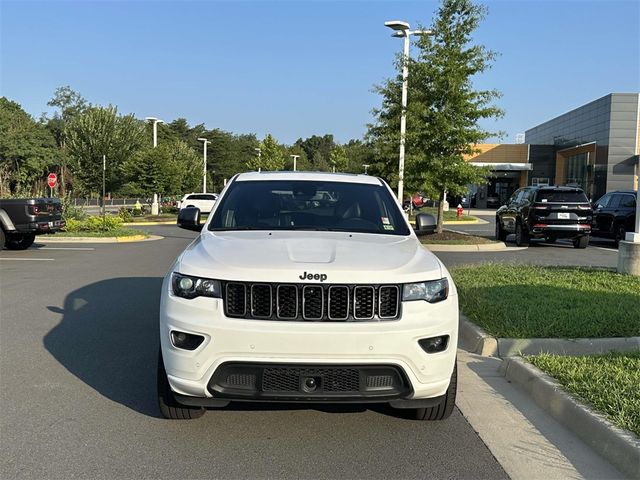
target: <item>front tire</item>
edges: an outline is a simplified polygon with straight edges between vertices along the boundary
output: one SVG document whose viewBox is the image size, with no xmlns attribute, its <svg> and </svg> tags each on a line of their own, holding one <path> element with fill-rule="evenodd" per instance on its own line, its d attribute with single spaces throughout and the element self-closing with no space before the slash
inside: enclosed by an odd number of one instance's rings
<svg viewBox="0 0 640 480">
<path fill-rule="evenodd" d="M 624 224 L 618 224 L 615 229 L 615 233 L 614 237 L 616 246 L 619 246 L 619 242 L 625 240 L 626 234 L 626 229 Z"/>
<path fill-rule="evenodd" d="M 158 402 L 160 410 L 165 419 L 195 419 L 203 416 L 206 411 L 201 407 L 188 407 L 180 404 L 176 401 L 168 381 L 162 357 L 161 350 L 158 355 L 157 376 L 157 384 Z"/>
<path fill-rule="evenodd" d="M 585 236 L 580 237 L 573 240 L 573 244 L 574 248 L 583 249 L 587 248 L 590 239 L 589 235 L 585 235 Z"/>
<path fill-rule="evenodd" d="M 457 390 L 457 366 L 455 363 L 449 386 L 443 398 L 440 403 L 432 407 L 420 408 L 415 409 L 415 419 L 422 421 L 438 421 L 447 419 L 451 414 L 455 405 Z"/>
<path fill-rule="evenodd" d="M 507 234 L 502 227 L 499 217 L 496 217 L 495 234 L 495 239 L 499 241 L 506 241 L 507 235 Z"/>
<path fill-rule="evenodd" d="M 515 231 L 516 239 L 516 245 L 519 247 L 525 247 L 529 245 L 529 235 L 524 229 L 521 222 L 518 222 L 516 226 L 516 233 Z"/>
<path fill-rule="evenodd" d="M 5 244 L 6 248 L 10 250 L 24 250 L 30 247 L 34 243 L 35 239 L 35 234 L 11 234 L 6 237 Z"/>
</svg>

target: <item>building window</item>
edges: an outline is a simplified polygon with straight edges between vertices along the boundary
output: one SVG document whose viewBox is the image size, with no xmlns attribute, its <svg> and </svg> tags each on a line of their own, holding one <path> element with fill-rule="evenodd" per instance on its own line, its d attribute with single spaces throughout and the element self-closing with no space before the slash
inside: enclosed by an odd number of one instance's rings
<svg viewBox="0 0 640 480">
<path fill-rule="evenodd" d="M 532 178 L 532 186 L 548 186 L 550 185 L 548 177 L 536 177 Z"/>
</svg>

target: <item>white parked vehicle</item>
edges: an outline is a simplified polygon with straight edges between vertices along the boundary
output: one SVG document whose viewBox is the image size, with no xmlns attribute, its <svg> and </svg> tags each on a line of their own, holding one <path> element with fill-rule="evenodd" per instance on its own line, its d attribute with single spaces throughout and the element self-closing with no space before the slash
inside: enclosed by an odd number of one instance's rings
<svg viewBox="0 0 640 480">
<path fill-rule="evenodd" d="M 207 214 L 211 211 L 215 202 L 218 197 L 218 194 L 212 193 L 191 193 L 183 196 L 178 205 L 179 210 L 180 209 L 188 207 L 195 207 L 199 209 L 202 213 Z"/>
<path fill-rule="evenodd" d="M 183 419 L 200 417 L 207 407 L 223 407 L 232 401 L 364 403 L 383 402 L 397 408 L 411 408 L 419 420 L 442 420 L 452 413 L 456 396 L 456 350 L 458 338 L 458 296 L 453 280 L 442 262 L 422 246 L 388 185 L 379 178 L 363 175 L 286 172 L 240 173 L 229 182 L 203 226 L 197 209 L 185 208 L 179 214 L 178 225 L 202 232 L 177 259 L 163 281 L 160 312 L 160 352 L 158 364 L 158 394 L 160 409 L 166 418 Z M 417 215 L 417 233 L 433 233 L 435 219 L 426 213 Z"/>
</svg>

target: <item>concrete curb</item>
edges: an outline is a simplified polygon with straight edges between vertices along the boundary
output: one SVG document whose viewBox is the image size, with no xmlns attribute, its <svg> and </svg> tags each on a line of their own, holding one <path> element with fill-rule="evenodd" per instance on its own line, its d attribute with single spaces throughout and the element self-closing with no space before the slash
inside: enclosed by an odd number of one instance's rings
<svg viewBox="0 0 640 480">
<path fill-rule="evenodd" d="M 588 445 L 622 472 L 632 478 L 640 478 L 640 438 L 630 432 L 625 431 L 615 426 L 604 417 L 570 396 L 557 381 L 532 365 L 519 358 L 511 357 L 504 360 L 500 368 L 500 372 L 506 379 L 519 384 L 534 400 L 537 404 L 554 418 L 572 431 Z"/>
<path fill-rule="evenodd" d="M 455 220 L 443 221 L 443 225 L 468 225 L 481 224 L 485 224 L 490 223 L 486 221 L 478 218 L 474 219 L 476 220 Z"/>
<path fill-rule="evenodd" d="M 143 226 L 164 225 L 177 225 L 176 220 L 172 220 L 174 221 L 151 222 L 140 222 L 124 223 L 121 225 L 126 226 Z"/>
<path fill-rule="evenodd" d="M 162 239 L 165 237 L 154 235 L 149 236 L 139 235 L 134 236 L 120 237 L 70 237 L 48 238 L 44 239 L 40 237 L 36 238 L 36 243 L 95 243 L 125 243 L 136 242 L 153 241 Z"/>
<path fill-rule="evenodd" d="M 493 242 L 493 243 L 469 245 L 459 245 L 437 244 L 424 244 L 422 245 L 432 251 L 449 252 L 476 252 L 499 251 L 513 250 L 513 248 L 508 248 L 504 242 Z"/>
<path fill-rule="evenodd" d="M 460 313 L 459 328 L 459 347 L 470 352 L 484 356 L 494 357 L 498 356 L 498 348 L 497 339 L 491 336 L 481 328 L 468 320 L 462 313 Z"/>
<path fill-rule="evenodd" d="M 640 337 L 600 338 L 578 338 L 574 339 L 544 338 L 517 339 L 513 338 L 495 338 L 470 321 L 461 313 L 459 335 L 462 340 L 459 346 L 470 352 L 485 356 L 509 357 L 517 355 L 536 355 L 542 353 L 573 356 L 606 353 L 613 351 L 622 352 L 640 349 Z"/>
</svg>

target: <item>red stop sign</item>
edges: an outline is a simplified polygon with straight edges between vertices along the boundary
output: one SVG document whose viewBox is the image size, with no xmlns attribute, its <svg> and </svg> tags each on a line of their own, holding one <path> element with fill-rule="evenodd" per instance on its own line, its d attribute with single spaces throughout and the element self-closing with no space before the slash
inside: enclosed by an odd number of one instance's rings
<svg viewBox="0 0 640 480">
<path fill-rule="evenodd" d="M 57 175 L 54 173 L 50 173 L 47 178 L 47 183 L 50 188 L 54 188 L 57 184 Z"/>
</svg>

